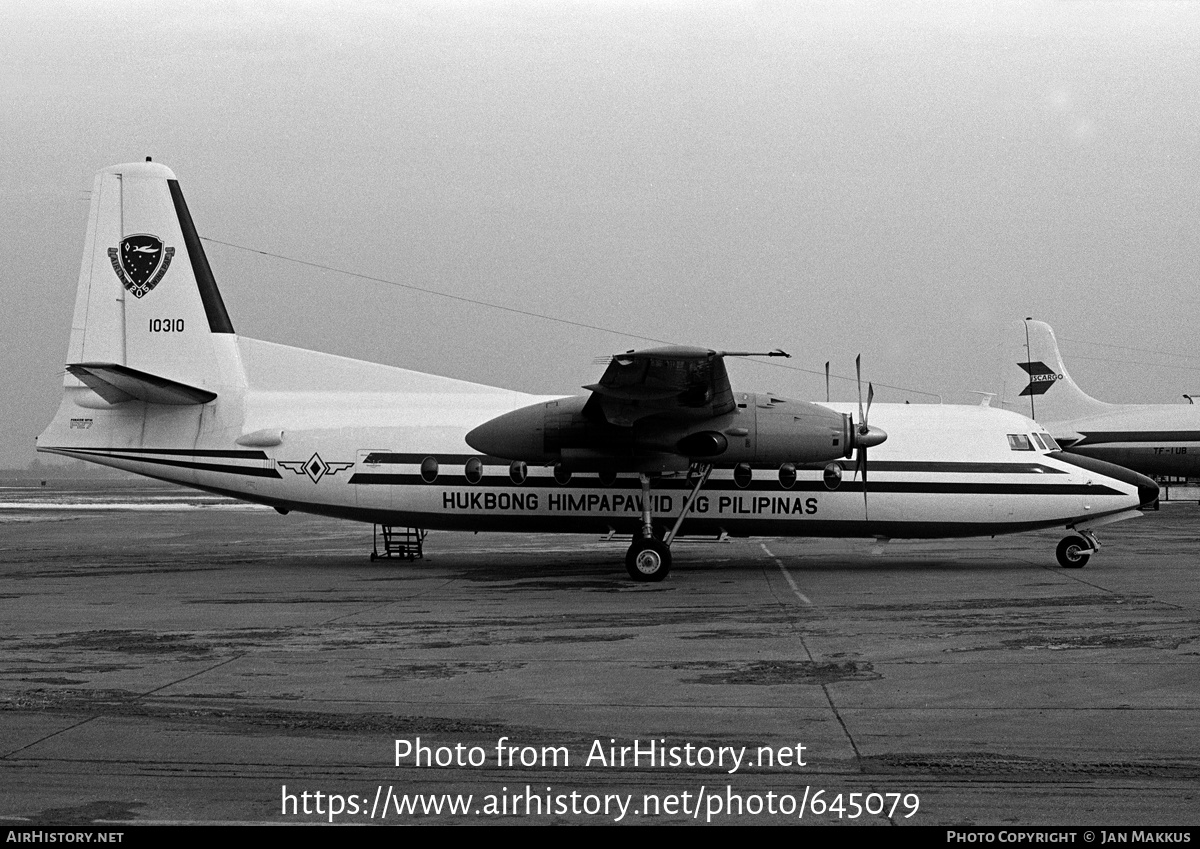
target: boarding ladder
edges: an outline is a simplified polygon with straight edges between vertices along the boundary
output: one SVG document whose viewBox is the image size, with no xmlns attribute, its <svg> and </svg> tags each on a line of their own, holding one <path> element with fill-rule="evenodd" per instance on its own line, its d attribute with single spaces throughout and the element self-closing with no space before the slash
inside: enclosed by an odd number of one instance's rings
<svg viewBox="0 0 1200 849">
<path fill-rule="evenodd" d="M 418 528 L 398 528 L 388 525 L 375 525 L 373 532 L 373 550 L 370 556 L 371 562 L 383 558 L 395 558 L 411 561 L 423 558 L 423 542 L 428 532 Z M 383 546 L 380 552 L 379 537 L 382 536 Z"/>
</svg>

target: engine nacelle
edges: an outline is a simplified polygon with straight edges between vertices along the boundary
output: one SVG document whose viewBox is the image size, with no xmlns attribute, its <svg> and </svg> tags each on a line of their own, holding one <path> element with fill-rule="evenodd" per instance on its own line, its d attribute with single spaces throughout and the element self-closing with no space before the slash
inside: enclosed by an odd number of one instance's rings
<svg viewBox="0 0 1200 849">
<path fill-rule="evenodd" d="M 756 432 L 754 462 L 766 466 L 778 466 L 788 462 L 797 465 L 822 463 L 848 456 L 853 449 L 855 430 L 850 417 L 810 402 L 789 400 L 767 395 L 754 396 Z"/>
<path fill-rule="evenodd" d="M 583 412 L 589 398 L 579 396 L 538 403 L 497 417 L 467 433 L 466 440 L 473 449 L 488 455 L 538 465 L 562 464 L 573 471 L 662 471 L 687 468 L 691 462 L 748 463 L 767 466 L 818 464 L 850 456 L 861 441 L 874 445 L 887 436 L 873 427 L 869 438 L 861 437 L 851 417 L 812 403 L 765 395 L 741 394 L 735 411 L 698 422 L 674 419 L 665 415 L 642 418 L 630 426 L 619 426 Z"/>
</svg>

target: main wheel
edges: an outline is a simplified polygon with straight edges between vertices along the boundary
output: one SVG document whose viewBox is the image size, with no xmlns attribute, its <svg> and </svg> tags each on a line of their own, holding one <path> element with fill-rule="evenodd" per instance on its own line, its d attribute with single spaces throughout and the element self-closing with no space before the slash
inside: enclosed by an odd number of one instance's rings
<svg viewBox="0 0 1200 849">
<path fill-rule="evenodd" d="M 662 581 L 670 571 L 671 559 L 670 548 L 658 539 L 641 539 L 635 538 L 625 557 L 627 572 L 633 580 L 641 582 L 653 582 Z"/>
<path fill-rule="evenodd" d="M 1091 546 L 1082 536 L 1072 535 L 1061 540 L 1056 549 L 1056 557 L 1061 566 L 1065 568 L 1081 568 L 1088 562 L 1091 552 Z"/>
</svg>

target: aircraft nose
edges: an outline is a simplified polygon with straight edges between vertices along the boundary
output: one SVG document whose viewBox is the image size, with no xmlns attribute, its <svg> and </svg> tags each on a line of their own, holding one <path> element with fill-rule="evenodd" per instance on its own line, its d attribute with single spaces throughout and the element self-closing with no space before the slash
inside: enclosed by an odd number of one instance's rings
<svg viewBox="0 0 1200 849">
<path fill-rule="evenodd" d="M 1137 483 L 1140 507 L 1150 507 L 1156 503 L 1159 497 L 1159 487 L 1155 481 L 1143 475 L 1137 474 Z"/>
<path fill-rule="evenodd" d="M 1152 479 L 1129 469 L 1087 456 L 1060 451 L 1053 454 L 1055 458 L 1061 461 L 1114 479 L 1136 488 L 1138 493 L 1139 507 L 1149 507 L 1158 499 L 1159 487 Z"/>
</svg>

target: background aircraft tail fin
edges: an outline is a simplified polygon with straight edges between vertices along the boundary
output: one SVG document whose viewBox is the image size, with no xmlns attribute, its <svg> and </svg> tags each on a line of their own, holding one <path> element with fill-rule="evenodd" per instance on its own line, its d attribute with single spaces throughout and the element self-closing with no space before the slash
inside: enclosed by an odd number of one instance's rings
<svg viewBox="0 0 1200 849">
<path fill-rule="evenodd" d="M 1015 342 L 1009 346 L 1010 356 L 1005 366 L 1005 405 L 1042 423 L 1066 421 L 1105 412 L 1112 406 L 1097 400 L 1083 392 L 1071 377 L 1064 363 L 1052 328 L 1044 322 L 1026 318 L 1014 328 Z"/>
<path fill-rule="evenodd" d="M 107 167 L 96 176 L 79 280 L 67 361 L 68 366 L 83 364 L 119 367 L 181 384 L 219 392 L 220 386 L 244 385 L 234 337 L 234 331 L 175 175 L 165 166 L 150 161 Z M 77 372 L 69 369 L 64 381 L 69 388 L 81 386 Z"/>
</svg>

